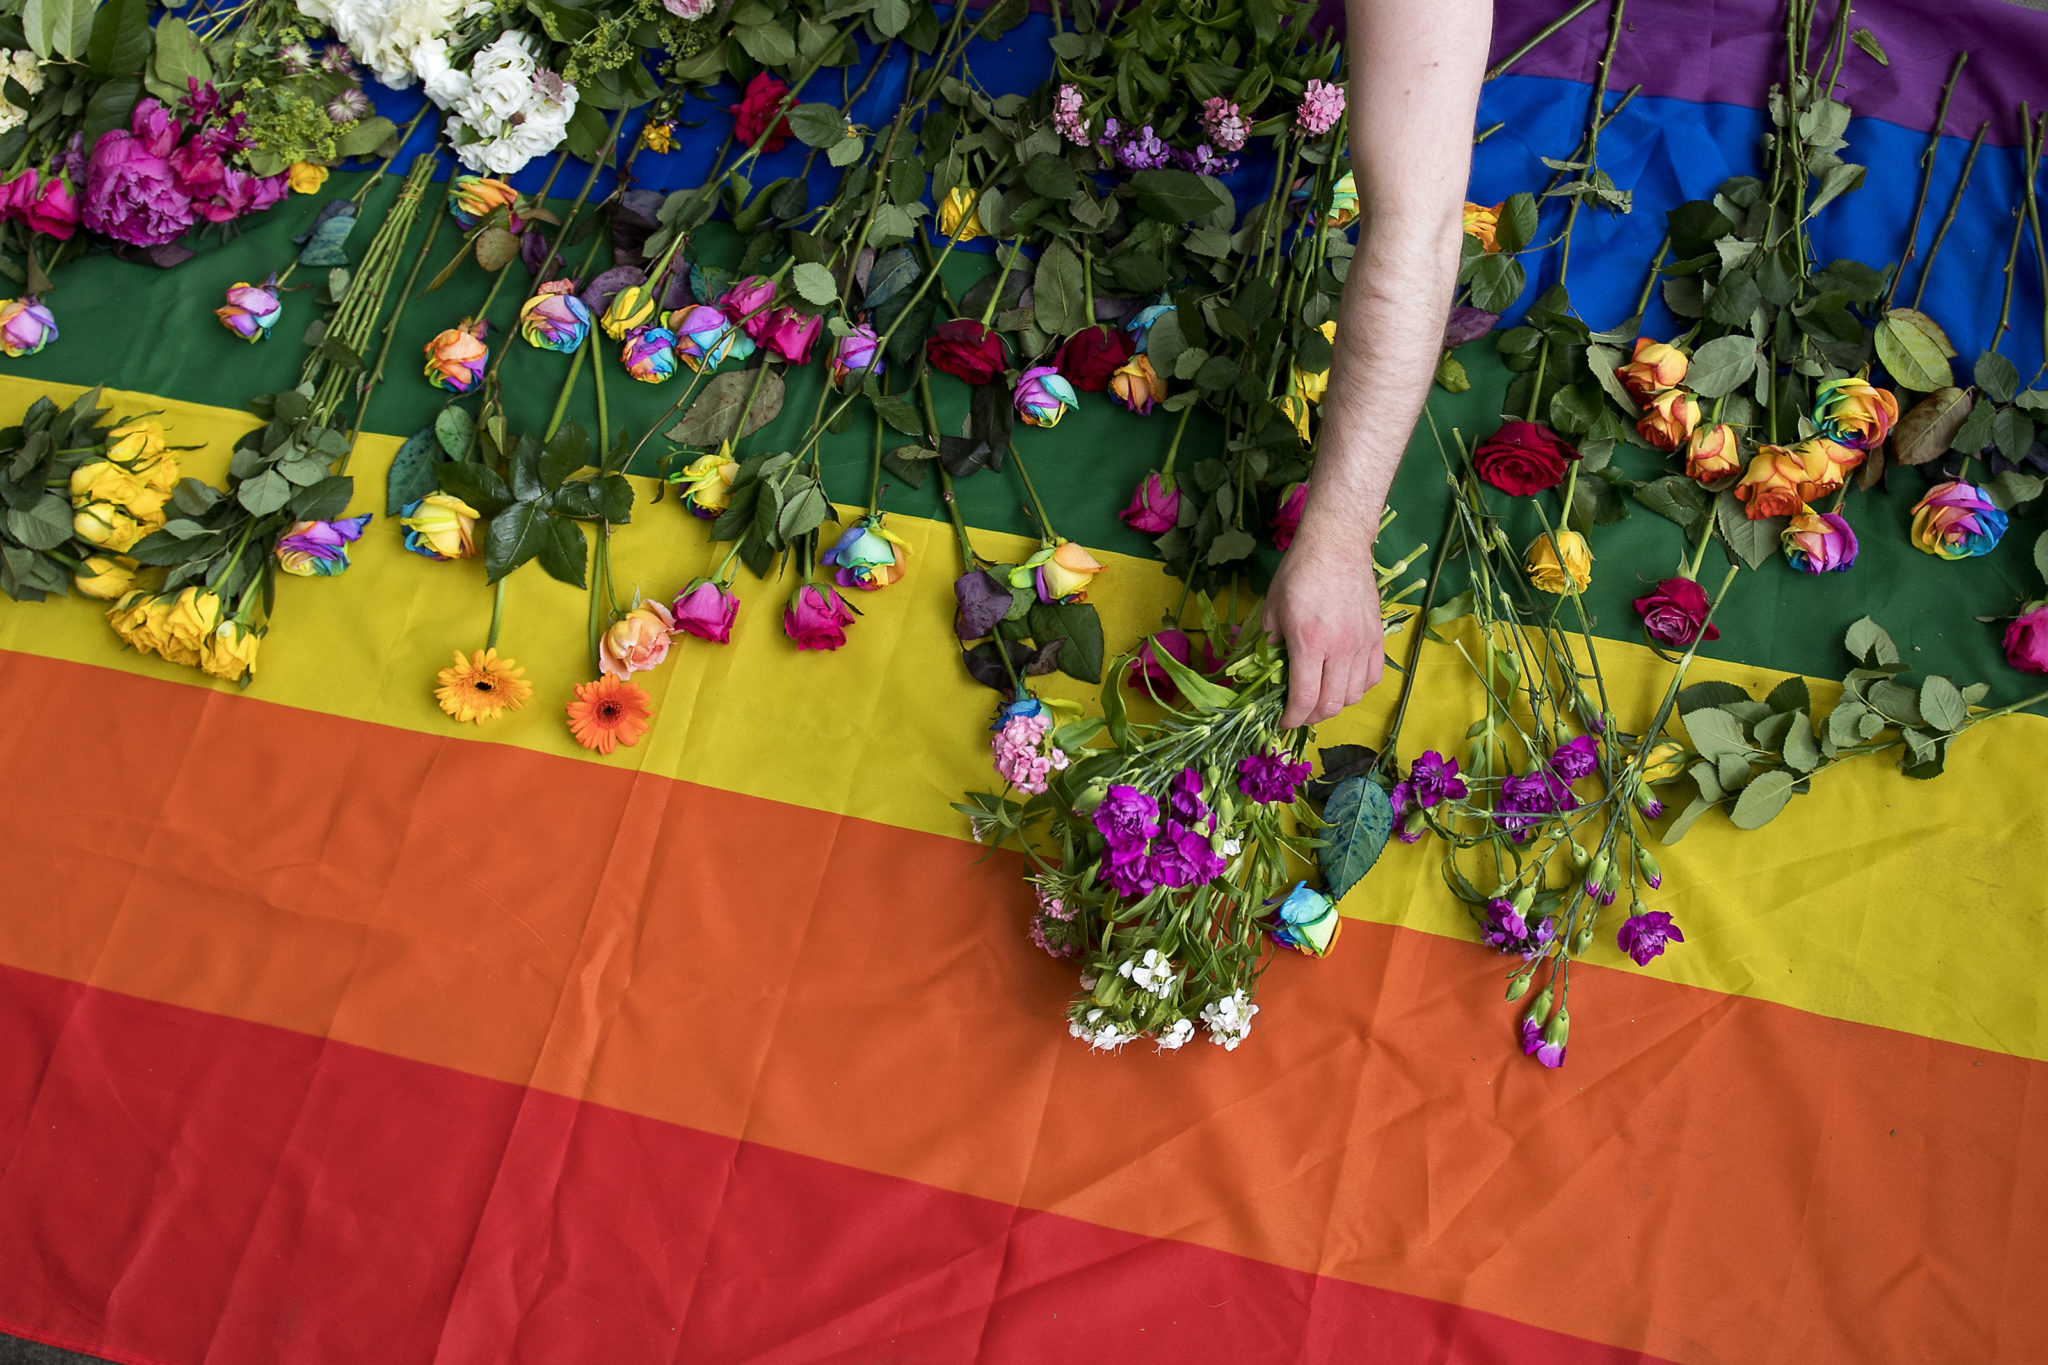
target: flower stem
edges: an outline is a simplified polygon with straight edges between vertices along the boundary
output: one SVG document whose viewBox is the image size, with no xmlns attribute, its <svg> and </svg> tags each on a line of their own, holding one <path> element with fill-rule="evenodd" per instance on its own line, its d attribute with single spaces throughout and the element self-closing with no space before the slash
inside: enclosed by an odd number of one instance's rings
<svg viewBox="0 0 2048 1365">
<path fill-rule="evenodd" d="M 363 388 L 358 408 L 357 418 L 350 436 L 351 447 L 364 429 L 371 400 L 383 376 L 396 334 L 415 285 L 437 237 L 445 214 L 437 211 L 432 217 L 427 234 L 399 296 L 391 316 L 385 324 L 382 344 L 374 366 Z M 341 469 L 346 470 L 346 456 Z M 444 190 L 443 205 L 448 195 Z"/>
<path fill-rule="evenodd" d="M 1919 229 L 1931 190 L 1931 185 L 1950 104 L 1958 78 L 1969 57 L 1967 49 L 1958 52 L 1939 102 L 1936 122 L 1921 158 L 1922 176 L 1902 255 L 1885 298 L 1884 309 L 1890 310 L 1905 271 L 1916 255 Z"/>
<path fill-rule="evenodd" d="M 1696 581 L 1703 561 L 1706 549 L 1713 539 L 1715 524 L 1713 514 L 1709 512 L 1702 517 L 1703 526 L 1688 564 L 1685 577 Z"/>
<path fill-rule="evenodd" d="M 1484 80 L 1490 82 L 1503 74 L 1517 62 L 1593 6 L 1598 0 L 1581 0 L 1574 7 L 1542 29 L 1519 48 L 1504 58 L 1485 73 Z"/>
<path fill-rule="evenodd" d="M 1950 227 L 1956 218 L 1961 200 L 1969 182 L 1976 158 L 1988 130 L 1988 121 L 1980 122 L 1945 214 L 1922 265 L 1920 278 L 1911 306 L 1917 309 L 1922 299 L 1933 264 Z"/>
<path fill-rule="evenodd" d="M 1592 102 L 1592 113 L 1586 145 L 1584 177 L 1590 182 L 1597 168 L 1597 155 L 1599 136 L 1606 122 L 1604 106 L 1611 66 L 1622 27 L 1625 0 L 1614 0 L 1608 42 L 1598 67 Z M 1584 201 L 1584 195 L 1574 195 L 1567 210 L 1557 283 L 1563 288 L 1567 283 L 1571 245 L 1571 234 L 1578 212 Z"/>
<path fill-rule="evenodd" d="M 504 607 L 508 576 L 499 579 L 495 587 L 491 620 L 485 649 L 495 649 L 499 638 Z"/>
<path fill-rule="evenodd" d="M 1457 525 L 1459 512 L 1457 492 L 1451 490 L 1443 532 L 1434 555 L 1422 599 L 1410 628 L 1414 632 L 1410 647 L 1407 664 L 1394 715 L 1375 766 L 1391 774 L 1398 770 L 1397 745 L 1419 673 L 1419 662 L 1428 631 L 1428 615 L 1432 608 L 1444 566 L 1447 561 L 1453 532 Z"/>
<path fill-rule="evenodd" d="M 1022 237 L 1013 238 L 1013 244 L 1008 256 L 1003 262 L 995 279 L 994 286 L 984 308 L 980 321 L 983 328 L 988 326 L 1000 301 L 1007 278 L 1021 250 Z"/>
<path fill-rule="evenodd" d="M 1038 494 L 1019 451 L 1013 444 L 1010 451 L 1010 457 L 1022 481 L 1039 524 L 1042 537 L 1049 541 L 1058 539 L 1046 510 Z"/>
<path fill-rule="evenodd" d="M 1183 436 L 1194 411 L 1193 405 L 1183 410 L 1159 473 L 1163 475 L 1170 475 L 1174 467 Z"/>
</svg>

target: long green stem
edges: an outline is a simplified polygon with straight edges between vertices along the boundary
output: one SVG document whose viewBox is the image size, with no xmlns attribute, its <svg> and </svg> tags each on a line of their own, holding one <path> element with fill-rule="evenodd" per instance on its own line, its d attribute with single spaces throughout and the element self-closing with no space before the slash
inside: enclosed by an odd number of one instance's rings
<svg viewBox="0 0 2048 1365">
<path fill-rule="evenodd" d="M 1959 76 L 1969 57 L 1968 50 L 1958 52 L 1939 102 L 1936 122 L 1921 158 L 1922 176 L 1903 251 L 1898 267 L 1894 272 L 1884 305 L 1887 310 L 1891 307 L 1903 275 L 1916 256 L 1920 224 L 1930 195 L 1931 185 L 1950 104 Z"/>
<path fill-rule="evenodd" d="M 1594 5 L 1599 0 L 1581 0 L 1574 7 L 1547 25 L 1519 48 L 1504 58 L 1485 73 L 1484 80 L 1490 82 L 1503 74 L 1520 60 Z"/>
<path fill-rule="evenodd" d="M 1583 174 L 1589 182 L 1596 173 L 1599 135 L 1606 121 L 1604 106 L 1610 71 L 1622 26 L 1625 0 L 1614 0 L 1608 41 L 1598 68 L 1592 102 L 1592 113 Z M 1574 195 L 1568 207 L 1560 260 L 1558 282 L 1561 287 L 1567 287 L 1572 231 L 1579 210 L 1584 201 L 1584 195 Z"/>
<path fill-rule="evenodd" d="M 1988 121 L 1983 121 L 1977 130 L 1946 212 L 1922 265 L 1920 279 L 1911 306 L 1918 309 L 1939 250 L 1957 214 L 1979 151 L 1988 130 Z"/>
</svg>

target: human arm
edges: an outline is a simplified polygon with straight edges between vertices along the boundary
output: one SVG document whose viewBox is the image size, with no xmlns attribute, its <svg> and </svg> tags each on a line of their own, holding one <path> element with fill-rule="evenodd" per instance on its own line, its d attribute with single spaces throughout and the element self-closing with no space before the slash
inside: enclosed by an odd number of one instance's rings
<svg viewBox="0 0 2048 1365">
<path fill-rule="evenodd" d="M 1346 278 L 1314 469 L 1297 532 L 1274 578 L 1264 611 L 1264 627 L 1287 642 L 1291 680 L 1283 725 L 1318 723 L 1359 699 L 1382 675 L 1382 624 L 1371 551 L 1386 496 L 1433 378 L 1455 280 L 1474 119 L 1491 27 L 1492 0 L 1347 0 L 1351 159 L 1359 197 L 1361 238 Z"/>
</svg>

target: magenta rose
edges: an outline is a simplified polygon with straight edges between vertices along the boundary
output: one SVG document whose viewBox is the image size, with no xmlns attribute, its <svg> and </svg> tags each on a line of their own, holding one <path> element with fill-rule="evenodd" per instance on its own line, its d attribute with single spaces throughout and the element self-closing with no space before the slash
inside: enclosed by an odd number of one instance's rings
<svg viewBox="0 0 2048 1365">
<path fill-rule="evenodd" d="M 1178 523 L 1181 495 L 1171 474 L 1156 471 L 1149 474 L 1133 493 L 1130 505 L 1118 516 L 1135 530 L 1150 535 L 1159 535 L 1174 529 Z"/>
<path fill-rule="evenodd" d="M 765 315 L 766 324 L 757 339 L 765 350 L 791 364 L 800 366 L 808 363 L 812 347 L 822 331 L 822 318 L 816 315 L 803 315 L 788 307 L 778 307 Z"/>
<path fill-rule="evenodd" d="M 23 206 L 22 215 L 31 230 L 61 240 L 68 240 L 75 231 L 80 219 L 80 209 L 72 186 L 62 175 L 52 174 L 43 181 L 35 199 Z"/>
<path fill-rule="evenodd" d="M 673 603 L 672 614 L 676 629 L 716 643 L 728 643 L 739 605 L 738 598 L 725 587 L 708 579 L 698 579 L 677 596 Z"/>
<path fill-rule="evenodd" d="M 785 633 L 803 650 L 835 650 L 845 644 L 845 628 L 855 620 L 854 616 L 834 588 L 806 583 L 795 590 L 784 613 Z"/>
<path fill-rule="evenodd" d="M 1291 485 L 1283 493 L 1279 507 L 1268 525 L 1273 544 L 1284 552 L 1289 548 L 1298 529 L 1308 490 L 1308 481 L 1302 481 Z"/>
<path fill-rule="evenodd" d="M 94 148 L 88 165 L 81 219 L 89 230 L 132 245 L 151 246 L 173 242 L 194 224 L 191 199 L 179 189 L 169 164 L 132 133 L 114 129 L 103 135 Z"/>
<path fill-rule="evenodd" d="M 1713 641 L 1719 638 L 1719 629 L 1707 622 L 1709 603 L 1703 588 L 1695 581 L 1683 577 L 1663 580 L 1654 592 L 1634 600 L 1634 607 L 1641 617 L 1646 631 L 1654 641 L 1676 647 L 1689 647 L 1698 640 Z"/>
<path fill-rule="evenodd" d="M 777 293 L 774 281 L 758 276 L 749 276 L 736 283 L 717 299 L 717 306 L 727 319 L 758 343 L 770 325 L 770 307 Z"/>
<path fill-rule="evenodd" d="M 2034 603 L 2008 627 L 2004 639 L 2004 651 L 2011 666 L 2023 672 L 2048 675 L 2048 602 Z"/>
</svg>

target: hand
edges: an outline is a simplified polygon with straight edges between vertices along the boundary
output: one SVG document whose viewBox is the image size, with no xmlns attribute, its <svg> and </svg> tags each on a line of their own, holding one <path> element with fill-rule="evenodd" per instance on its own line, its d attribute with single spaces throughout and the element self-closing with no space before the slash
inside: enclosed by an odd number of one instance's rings
<svg viewBox="0 0 2048 1365">
<path fill-rule="evenodd" d="M 1286 642 L 1290 674 L 1289 698 L 1280 723 L 1287 728 L 1324 721 L 1361 698 L 1383 675 L 1383 628 L 1381 608 L 1369 550 L 1362 554 L 1353 546 L 1332 547 L 1326 540 L 1301 534 L 1283 557 L 1264 605 L 1263 627 Z"/>
</svg>

